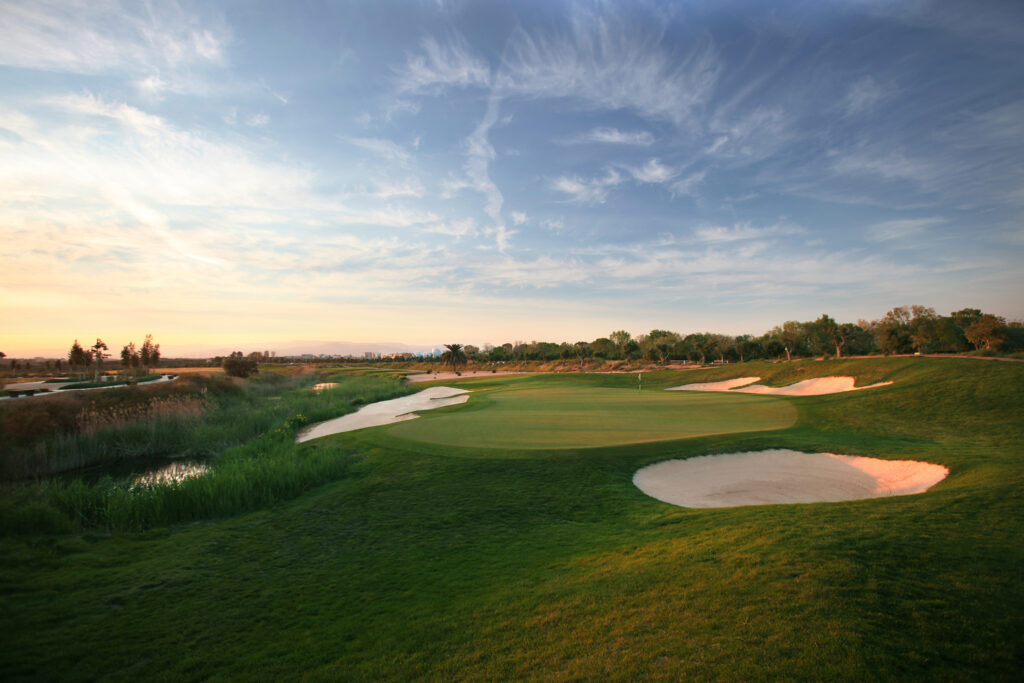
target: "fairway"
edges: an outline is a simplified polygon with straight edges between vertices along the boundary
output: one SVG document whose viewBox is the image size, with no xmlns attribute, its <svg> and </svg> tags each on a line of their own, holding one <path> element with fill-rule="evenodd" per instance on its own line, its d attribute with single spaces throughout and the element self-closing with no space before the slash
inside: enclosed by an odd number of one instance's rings
<svg viewBox="0 0 1024 683">
<path fill-rule="evenodd" d="M 628 388 L 517 385 L 471 395 L 469 406 L 393 425 L 388 433 L 397 437 L 446 445 L 482 448 L 537 449 L 596 447 L 671 440 L 719 434 L 780 429 L 792 426 L 798 413 L 789 402 L 771 397 L 723 394 L 690 394 Z"/>
</svg>

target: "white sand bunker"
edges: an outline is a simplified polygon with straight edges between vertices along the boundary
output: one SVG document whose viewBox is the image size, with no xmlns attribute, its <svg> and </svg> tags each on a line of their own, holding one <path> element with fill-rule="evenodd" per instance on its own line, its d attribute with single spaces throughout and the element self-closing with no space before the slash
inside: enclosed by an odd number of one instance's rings
<svg viewBox="0 0 1024 683">
<path fill-rule="evenodd" d="M 782 387 L 772 387 L 760 384 L 750 384 L 760 379 L 759 377 L 747 377 L 709 383 L 690 384 L 672 388 L 669 390 L 711 391 L 731 391 L 739 393 L 745 393 L 787 396 L 814 396 L 868 389 L 890 385 L 892 380 L 861 387 L 855 387 L 855 378 L 847 376 L 829 376 L 809 379 Z"/>
<path fill-rule="evenodd" d="M 649 496 L 671 504 L 694 508 L 709 508 L 772 504 L 846 501 L 922 493 L 949 475 L 946 467 L 925 462 L 904 460 L 894 461 L 826 453 L 805 453 L 782 449 L 765 451 L 703 456 L 682 460 L 671 460 L 644 467 L 635 473 L 633 483 Z"/>
<path fill-rule="evenodd" d="M 320 423 L 303 430 L 297 435 L 297 443 L 334 434 L 414 419 L 419 416 L 413 411 L 423 411 L 463 403 L 469 399 L 468 390 L 440 386 L 428 388 L 418 393 L 394 399 L 377 402 L 365 406 L 354 413 Z"/>
<path fill-rule="evenodd" d="M 686 384 L 681 386 L 669 388 L 668 390 L 677 391 L 726 391 L 758 381 L 760 377 L 744 377 L 715 382 Z"/>
</svg>

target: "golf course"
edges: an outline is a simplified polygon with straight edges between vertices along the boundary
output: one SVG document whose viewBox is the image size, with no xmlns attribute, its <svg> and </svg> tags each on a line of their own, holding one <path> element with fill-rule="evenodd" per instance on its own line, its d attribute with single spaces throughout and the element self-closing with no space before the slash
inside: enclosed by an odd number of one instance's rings
<svg viewBox="0 0 1024 683">
<path fill-rule="evenodd" d="M 4 680 L 526 680 L 1015 679 L 1024 654 L 1024 364 L 980 359 L 902 357 L 735 364 L 709 369 L 616 374 L 494 375 L 402 386 L 394 376 L 357 376 L 338 370 L 276 384 L 275 395 L 235 393 L 253 414 L 253 429 L 208 462 L 208 472 L 192 479 L 145 487 L 51 481 L 25 486 L 0 513 L 0 627 L 5 635 L 0 674 Z M 922 493 L 849 501 L 698 509 L 657 501 L 633 484 L 636 472 L 661 462 L 771 449 L 926 463 L 948 469 L 949 474 Z M 467 402 L 421 411 L 418 418 L 295 442 L 308 425 L 353 413 L 368 401 L 389 399 L 435 385 L 467 390 Z M 746 377 L 772 388 L 839 375 L 870 389 L 813 396 L 667 390 Z M 315 393 L 314 382 L 337 384 Z"/>
</svg>

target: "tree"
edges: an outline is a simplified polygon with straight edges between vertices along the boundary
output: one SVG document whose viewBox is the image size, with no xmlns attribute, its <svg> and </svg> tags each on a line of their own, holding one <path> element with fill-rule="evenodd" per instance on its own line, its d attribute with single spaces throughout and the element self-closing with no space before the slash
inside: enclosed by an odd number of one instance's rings
<svg viewBox="0 0 1024 683">
<path fill-rule="evenodd" d="M 980 309 L 965 308 L 958 311 L 952 312 L 950 316 L 961 330 L 964 330 L 984 315 Z"/>
<path fill-rule="evenodd" d="M 227 357 L 223 359 L 221 365 L 227 375 L 234 377 L 246 378 L 253 374 L 258 374 L 258 364 L 257 360 L 250 358 L 246 358 L 241 351 L 235 351 Z"/>
<path fill-rule="evenodd" d="M 83 351 L 83 364 L 84 368 L 81 374 L 83 378 L 88 375 L 88 368 L 92 366 L 93 360 L 93 355 L 90 349 Z"/>
<path fill-rule="evenodd" d="M 1007 336 L 1007 327 L 1005 319 L 991 314 L 984 314 L 968 326 L 964 331 L 967 338 L 978 350 L 996 350 L 1000 349 Z"/>
<path fill-rule="evenodd" d="M 913 305 L 911 309 L 912 317 L 908 325 L 912 347 L 919 353 L 932 353 L 942 350 L 943 324 L 943 318 L 937 315 L 933 308 L 917 305 Z"/>
<path fill-rule="evenodd" d="M 741 335 L 736 338 L 736 351 L 739 356 L 740 363 L 757 357 L 763 354 L 763 349 L 761 343 L 750 335 Z"/>
<path fill-rule="evenodd" d="M 160 344 L 153 345 L 152 334 L 147 334 L 139 354 L 141 363 L 148 375 L 149 369 L 157 365 L 160 359 Z"/>
<path fill-rule="evenodd" d="M 708 339 L 709 335 L 705 333 L 693 333 L 685 337 L 682 344 L 687 351 L 687 357 L 689 360 L 698 361 L 703 365 L 706 361 L 709 346 Z"/>
<path fill-rule="evenodd" d="M 593 355 L 593 350 L 590 344 L 584 341 L 579 341 L 573 346 L 573 350 L 580 363 L 580 369 L 583 370 L 585 366 L 586 359 Z"/>
<path fill-rule="evenodd" d="M 598 358 L 608 359 L 615 354 L 615 345 L 613 341 L 608 338 L 599 338 L 590 343 L 590 347 L 594 356 Z"/>
<path fill-rule="evenodd" d="M 836 358 L 841 358 L 841 349 L 845 346 L 847 341 L 842 332 L 842 328 L 828 314 L 823 314 L 820 318 L 807 326 L 812 330 L 811 339 L 815 350 L 826 355 L 834 348 Z"/>
<path fill-rule="evenodd" d="M 879 349 L 886 355 L 908 353 L 913 349 L 913 345 L 909 325 L 911 318 L 911 311 L 905 306 L 895 308 L 889 311 L 884 318 L 872 324 Z"/>
<path fill-rule="evenodd" d="M 710 335 L 712 342 L 713 353 L 719 357 L 720 362 L 726 363 L 726 354 L 733 355 L 735 342 L 733 337 L 727 335 L 717 334 Z"/>
<path fill-rule="evenodd" d="M 855 355 L 861 355 L 871 353 L 875 350 L 874 337 L 862 324 L 854 323 L 843 323 L 841 326 L 841 332 L 846 342 L 846 346 L 848 353 Z"/>
<path fill-rule="evenodd" d="M 442 364 L 451 366 L 453 372 L 457 372 L 459 367 L 467 363 L 467 358 L 462 344 L 445 344 L 446 351 L 442 353 L 441 358 Z"/>
<path fill-rule="evenodd" d="M 87 365 L 86 352 L 76 339 L 71 348 L 68 355 L 68 361 L 73 373 L 76 368 L 81 368 Z"/>
<path fill-rule="evenodd" d="M 620 358 L 627 359 L 629 352 L 629 346 L 633 341 L 630 333 L 624 330 L 619 330 L 611 332 L 608 337 L 615 346 Z"/>
<path fill-rule="evenodd" d="M 109 354 L 105 353 L 108 349 L 108 345 L 99 338 L 97 338 L 96 343 L 91 347 L 93 356 L 95 358 L 97 365 L 95 376 L 97 380 L 102 373 L 102 368 L 103 360 L 109 357 Z"/>
<path fill-rule="evenodd" d="M 630 333 L 624 330 L 617 330 L 609 334 L 608 338 L 617 346 L 621 346 L 629 342 L 632 338 Z"/>
<path fill-rule="evenodd" d="M 799 351 L 805 341 L 807 336 L 804 324 L 797 321 L 785 321 L 782 326 L 774 328 L 771 333 L 773 339 L 779 342 L 785 351 L 788 361 L 792 361 L 792 354 Z"/>
<path fill-rule="evenodd" d="M 672 343 L 667 340 L 661 340 L 654 347 L 656 351 L 658 360 L 663 364 L 665 364 L 671 359 L 671 355 L 674 348 L 674 343 Z"/>
<path fill-rule="evenodd" d="M 139 361 L 139 354 L 133 342 L 130 342 L 129 344 L 123 347 L 120 354 L 121 360 L 121 365 L 125 368 L 126 374 L 129 369 L 134 367 L 138 367 Z"/>
</svg>

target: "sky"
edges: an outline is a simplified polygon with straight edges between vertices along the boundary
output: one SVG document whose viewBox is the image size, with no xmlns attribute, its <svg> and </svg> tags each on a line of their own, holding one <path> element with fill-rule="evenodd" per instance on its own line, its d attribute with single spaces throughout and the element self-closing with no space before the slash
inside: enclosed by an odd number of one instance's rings
<svg viewBox="0 0 1024 683">
<path fill-rule="evenodd" d="M 969 306 L 1018 320 L 1024 310 L 1024 3 L 986 1 L 617 2 L 380 0 L 371 2 L 4 0 L 0 3 L 0 349 L 10 357 L 65 353 L 72 341 L 102 337 L 113 349 L 151 333 L 167 355 L 214 348 L 269 349 L 294 339 L 421 344 L 591 340 L 618 329 L 759 334 L 788 319 L 811 320 L 826 312 L 841 322 L 878 318 L 895 305 L 923 304 L 945 314 Z"/>
</svg>

